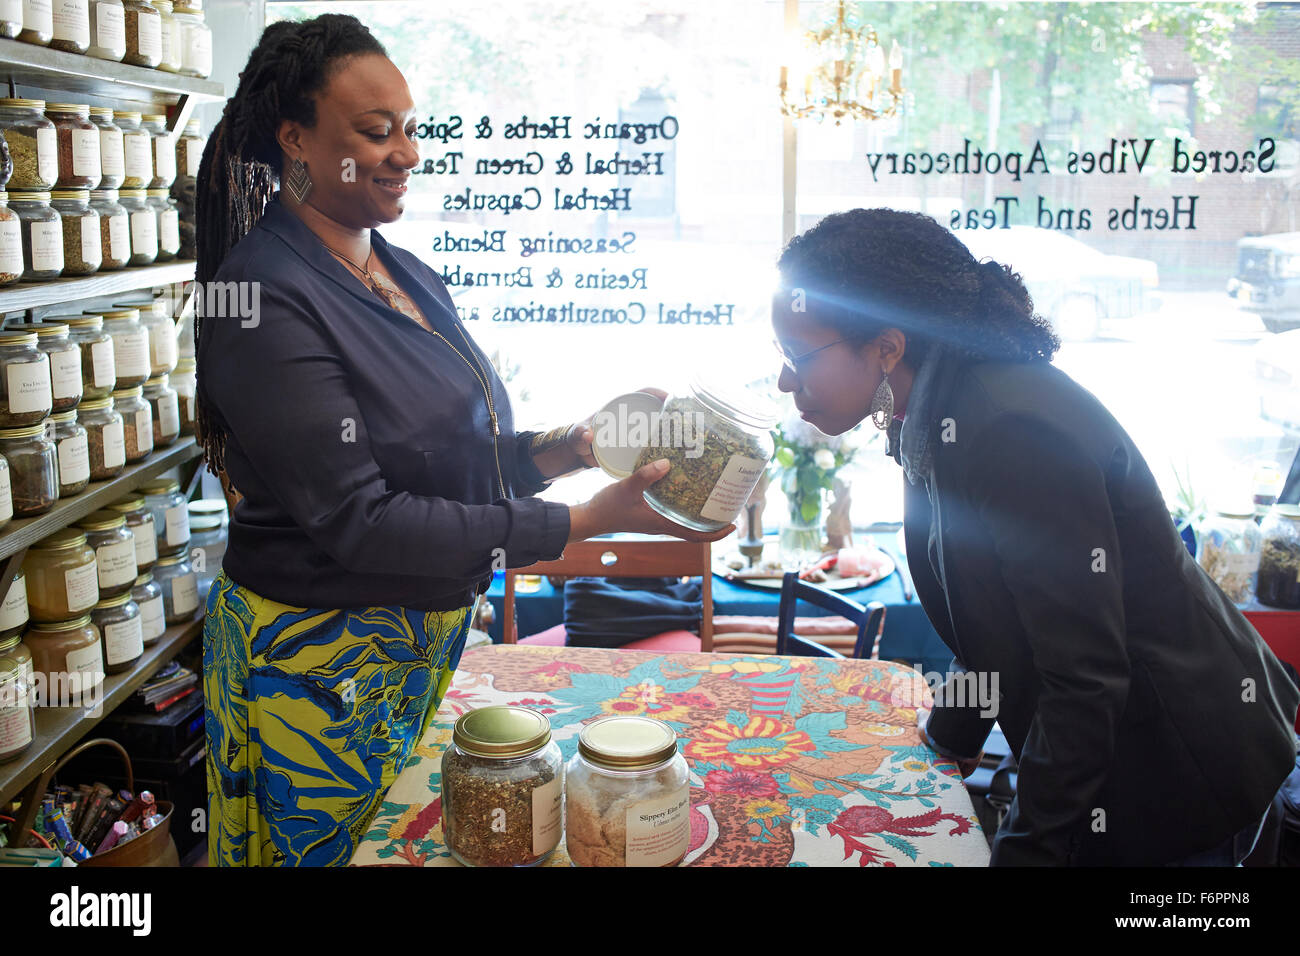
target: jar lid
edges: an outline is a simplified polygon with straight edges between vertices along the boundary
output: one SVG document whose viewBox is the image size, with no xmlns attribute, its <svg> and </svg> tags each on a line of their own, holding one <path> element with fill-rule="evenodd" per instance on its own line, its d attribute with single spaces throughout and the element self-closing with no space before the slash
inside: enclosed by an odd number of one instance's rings
<svg viewBox="0 0 1300 956">
<path fill-rule="evenodd" d="M 201 136 L 201 124 L 199 119 L 189 119 L 185 125 L 184 132 L 187 136 Z"/>
<path fill-rule="evenodd" d="M 84 399 L 77 405 L 77 411 L 90 411 L 107 409 L 111 407 L 112 401 L 109 397 L 99 399 Z"/>
<path fill-rule="evenodd" d="M 633 473 L 636 462 L 650 437 L 649 423 L 656 420 L 664 405 L 663 400 L 648 392 L 636 391 L 617 396 L 601 408 L 593 418 L 592 453 L 600 467 L 608 474 L 618 479 L 626 478 Z"/>
<path fill-rule="evenodd" d="M 146 197 L 146 189 L 131 189 L 123 188 L 119 190 L 119 198 L 144 200 Z"/>
<path fill-rule="evenodd" d="M 153 583 L 153 576 L 152 571 L 146 571 L 137 577 L 134 583 L 133 588 Z"/>
<path fill-rule="evenodd" d="M 46 108 L 47 112 L 69 113 L 89 116 L 89 104 L 47 103 Z"/>
<path fill-rule="evenodd" d="M 65 200 L 89 202 L 89 190 L 85 189 L 64 189 L 62 190 L 55 190 L 50 193 L 52 200 Z"/>
<path fill-rule="evenodd" d="M 97 609 L 114 607 L 126 604 L 132 599 L 129 590 L 119 595 L 103 598 L 96 603 L 94 607 Z"/>
<path fill-rule="evenodd" d="M 191 372 L 196 370 L 196 360 L 193 358 L 180 358 L 177 363 L 176 367 L 174 371 L 178 373 L 187 372 Z"/>
<path fill-rule="evenodd" d="M 90 191 L 90 199 L 93 201 L 116 202 L 118 198 L 118 189 L 96 189 Z"/>
<path fill-rule="evenodd" d="M 109 107 L 90 106 L 89 114 L 94 117 L 106 118 L 111 121 L 114 115 L 114 110 Z"/>
<path fill-rule="evenodd" d="M 76 423 L 76 409 L 64 412 L 51 414 L 48 420 L 61 424 Z"/>
<path fill-rule="evenodd" d="M 147 198 L 161 198 L 166 199 L 169 195 L 169 190 L 166 188 L 150 188 L 146 190 Z"/>
<path fill-rule="evenodd" d="M 600 719 L 586 725 L 580 733 L 578 747 L 579 753 L 590 762 L 614 770 L 639 770 L 659 765 L 672 758 L 677 753 L 677 736 L 671 727 L 662 721 L 649 717 L 616 715 Z"/>
<path fill-rule="evenodd" d="M 28 629 L 49 632 L 55 632 L 68 631 L 83 628 L 91 623 L 92 617 L 88 614 L 70 620 L 54 622 L 31 622 Z"/>
<path fill-rule="evenodd" d="M 221 527 L 226 517 L 227 507 L 225 502 L 213 499 L 199 499 L 188 503 L 188 513 L 191 529 L 209 530 Z"/>
<path fill-rule="evenodd" d="M 68 527 L 52 533 L 39 541 L 31 545 L 29 550 L 49 550 L 49 551 L 83 547 L 86 543 L 86 534 L 74 527 Z"/>
<path fill-rule="evenodd" d="M 125 516 L 117 512 L 105 509 L 101 509 L 90 514 L 81 520 L 77 526 L 85 530 L 96 531 L 111 530 L 117 528 L 125 527 Z"/>
<path fill-rule="evenodd" d="M 30 332 L 14 329 L 7 329 L 5 330 L 0 330 L 0 346 L 34 346 L 38 339 L 36 332 Z"/>
<path fill-rule="evenodd" d="M 169 373 L 162 373 L 146 380 L 145 387 L 164 387 L 168 385 Z"/>
<path fill-rule="evenodd" d="M 44 110 L 45 106 L 45 101 L 40 99 L 16 98 L 0 98 L 0 107 L 9 107 L 28 108 L 40 110 Z"/>
<path fill-rule="evenodd" d="M 715 412 L 749 426 L 766 430 L 772 428 L 779 420 L 779 412 L 770 402 L 748 388 L 729 387 L 720 383 L 709 381 L 698 375 L 691 380 L 691 389 L 698 400 Z"/>
<path fill-rule="evenodd" d="M 1274 504 L 1269 511 L 1289 520 L 1300 520 L 1300 505 L 1286 504 Z"/>
<path fill-rule="evenodd" d="M 139 316 L 139 309 L 136 307 L 116 307 L 113 309 L 102 312 L 103 317 L 107 320 L 115 321 L 126 320 L 138 320 Z"/>
<path fill-rule="evenodd" d="M 14 634 L 5 638 L 0 638 L 0 654 L 3 654 L 13 649 L 20 643 L 22 634 Z"/>
<path fill-rule="evenodd" d="M 475 756 L 504 759 L 521 757 L 535 752 L 545 746 L 551 738 L 551 725 L 546 716 L 534 709 L 510 705 L 493 705 L 472 710 L 460 716 L 453 729 L 453 742 L 458 748 Z"/>
<path fill-rule="evenodd" d="M 173 5 L 173 0 L 150 0 L 153 6 L 157 7 L 160 11 L 171 12 Z"/>
<path fill-rule="evenodd" d="M 45 423 L 40 424 L 10 429 L 0 429 L 0 440 L 14 440 L 24 438 L 35 437 L 43 435 L 45 431 Z"/>
<path fill-rule="evenodd" d="M 179 492 L 179 482 L 174 479 L 159 479 L 140 485 L 138 490 L 142 495 L 149 496 Z"/>
<path fill-rule="evenodd" d="M 141 113 L 141 121 L 148 123 L 166 123 L 166 114 L 145 114 Z"/>
<path fill-rule="evenodd" d="M 69 327 L 67 323 L 60 321 L 54 321 L 47 319 L 43 319 L 39 322 L 27 324 L 27 328 L 34 329 L 38 339 L 45 338 L 66 338 L 69 333 Z"/>
<path fill-rule="evenodd" d="M 168 566 L 177 565 L 185 561 L 187 558 L 186 552 L 182 551 L 175 554 L 159 556 L 155 566 Z"/>
<path fill-rule="evenodd" d="M 9 202 L 50 202 L 51 195 L 49 191 L 26 191 L 24 192 L 13 192 L 9 197 Z"/>
<path fill-rule="evenodd" d="M 138 111 L 118 111 L 114 111 L 114 115 L 116 119 L 125 120 L 129 122 L 139 122 L 142 114 Z"/>
<path fill-rule="evenodd" d="M 142 387 L 138 385 L 126 388 L 113 390 L 112 395 L 113 399 L 118 400 L 128 400 L 142 397 Z"/>
<path fill-rule="evenodd" d="M 129 495 L 106 506 L 107 509 L 123 513 L 137 511 L 145 507 L 144 499 L 142 495 Z"/>
<path fill-rule="evenodd" d="M 176 5 L 173 12 L 185 15 L 192 15 L 201 18 L 203 17 L 203 12 L 198 6 L 182 5 Z"/>
<path fill-rule="evenodd" d="M 95 329 L 102 328 L 103 320 L 102 314 L 98 313 L 85 312 L 79 315 L 60 316 L 56 318 L 60 321 L 65 321 L 70 327 L 79 328 L 91 328 Z M 44 320 L 51 321 L 50 316 Z"/>
</svg>

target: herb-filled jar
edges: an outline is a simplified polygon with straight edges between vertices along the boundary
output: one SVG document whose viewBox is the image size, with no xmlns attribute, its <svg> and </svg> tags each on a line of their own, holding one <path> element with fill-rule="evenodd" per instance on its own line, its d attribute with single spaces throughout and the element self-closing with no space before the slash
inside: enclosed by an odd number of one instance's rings
<svg viewBox="0 0 1300 956">
<path fill-rule="evenodd" d="M 44 113 L 54 125 L 56 133 L 58 165 L 55 189 L 91 189 L 99 187 L 102 176 L 99 128 L 89 120 L 89 106 L 84 104 L 49 103 Z"/>
<path fill-rule="evenodd" d="M 49 368 L 52 390 L 52 414 L 74 411 L 83 394 L 81 354 L 79 346 L 70 339 L 70 329 L 66 322 L 46 320 L 28 325 L 23 329 L 33 329 L 37 336 L 36 348 L 48 357 Z"/>
<path fill-rule="evenodd" d="M 120 62 L 126 54 L 126 40 L 124 10 L 122 0 L 90 0 L 90 22 L 91 44 L 86 53 L 90 56 L 107 60 Z"/>
<path fill-rule="evenodd" d="M 1196 559 L 1229 599 L 1238 604 L 1248 604 L 1254 600 L 1262 547 L 1262 535 L 1259 526 L 1255 524 L 1253 503 L 1248 498 L 1240 508 L 1219 508 L 1198 530 L 1198 549 Z"/>
<path fill-rule="evenodd" d="M 75 410 L 52 415 L 48 421 L 55 428 L 52 436 L 57 448 L 57 467 L 59 484 L 58 497 L 62 499 L 80 493 L 88 486 L 90 479 L 90 461 L 87 429 L 77 421 Z"/>
<path fill-rule="evenodd" d="M 685 856 L 690 844 L 690 791 L 688 767 L 677 746 L 676 732 L 663 721 L 639 716 L 613 716 L 587 723 L 579 735 L 578 749 L 566 768 L 566 846 L 571 860 L 578 866 L 613 866 L 665 867 L 678 865 Z"/>
<path fill-rule="evenodd" d="M 105 673 L 110 674 L 118 673 L 128 669 L 140 658 L 144 651 L 143 632 L 140 611 L 128 592 L 114 596 L 101 598 L 91 611 L 91 619 L 101 634 L 105 663 Z"/>
<path fill-rule="evenodd" d="M 151 369 L 148 332 L 139 321 L 139 310 L 134 308 L 112 309 L 103 313 L 103 329 L 112 336 L 116 379 L 114 388 L 118 390 L 141 385 L 150 377 Z"/>
<path fill-rule="evenodd" d="M 52 0 L 23 0 L 23 27 L 18 35 L 17 40 L 47 47 L 53 36 L 53 17 Z"/>
<path fill-rule="evenodd" d="M 143 114 L 141 118 L 141 128 L 149 133 L 151 146 L 151 158 L 154 174 L 146 188 L 153 189 L 166 189 L 173 183 L 176 174 L 175 143 L 166 126 L 166 116 L 161 114 Z"/>
<path fill-rule="evenodd" d="M 163 262 L 175 259 L 180 248 L 179 215 L 175 202 L 169 197 L 166 189 L 149 189 L 147 203 L 155 212 L 157 216 L 158 251 L 156 261 Z"/>
<path fill-rule="evenodd" d="M 66 621 L 33 623 L 23 638 L 31 653 L 34 672 L 44 675 L 47 687 L 55 687 L 53 675 L 79 675 L 81 692 L 100 686 L 105 672 L 100 632 L 88 613 Z"/>
<path fill-rule="evenodd" d="M 119 500 L 109 505 L 108 509 L 123 515 L 127 526 L 132 532 L 135 545 L 137 570 L 143 573 L 149 571 L 157 560 L 157 534 L 152 512 L 147 508 L 143 496 L 136 494 Z"/>
<path fill-rule="evenodd" d="M 18 635 L 0 642 L 0 764 L 15 759 L 32 746 L 35 731 L 31 660 L 31 655 Z"/>
<path fill-rule="evenodd" d="M 177 392 L 168 384 L 168 375 L 161 375 L 148 380 L 143 388 L 142 396 L 150 408 L 153 433 L 153 448 L 167 447 L 180 436 L 180 424 Z"/>
<path fill-rule="evenodd" d="M 27 600 L 25 575 L 20 567 L 0 607 L 0 640 L 4 640 L 20 634 L 28 623 L 30 618 Z"/>
<path fill-rule="evenodd" d="M 58 141 L 54 124 L 44 115 L 45 101 L 38 99 L 16 98 L 0 98 L 0 127 L 11 156 L 13 171 L 7 185 L 9 191 L 49 190 L 56 184 L 58 177 Z"/>
<path fill-rule="evenodd" d="M 166 624 L 182 623 L 191 619 L 199 606 L 196 576 L 185 553 L 160 556 L 152 573 L 162 592 Z"/>
<path fill-rule="evenodd" d="M 59 488 L 57 465 L 57 451 L 54 441 L 46 435 L 46 426 L 41 424 L 22 428 L 0 429 L 0 452 L 8 462 L 14 515 L 24 517 L 41 514 L 50 510 L 57 501 Z"/>
<path fill-rule="evenodd" d="M 138 577 L 131 591 L 131 597 L 140 609 L 143 642 L 146 647 L 154 643 L 164 634 L 166 628 L 165 613 L 161 587 L 155 582 L 151 573 L 145 572 Z"/>
<path fill-rule="evenodd" d="M 0 0 L 0 37 L 7 38 L 16 38 L 21 33 L 23 26 L 23 0 Z"/>
<path fill-rule="evenodd" d="M 149 132 L 141 128 L 141 114 L 136 111 L 114 111 L 114 121 L 121 131 L 123 143 L 123 176 L 118 189 L 146 189 L 153 176 L 152 153 L 152 138 Z"/>
<path fill-rule="evenodd" d="M 115 477 L 122 472 L 126 464 L 124 426 L 123 417 L 114 409 L 112 398 L 90 400 L 84 399 L 77 409 L 78 421 L 87 429 L 91 475 L 91 480 L 100 481 Z"/>
<path fill-rule="evenodd" d="M 1256 592 L 1259 602 L 1274 607 L 1293 609 L 1300 608 L 1300 506 L 1289 504 L 1274 504 L 1269 509 L 1260 527 L 1262 543 L 1258 572 Z"/>
<path fill-rule="evenodd" d="M 28 281 L 54 279 L 61 275 L 64 267 L 63 253 L 64 241 L 60 214 L 50 205 L 51 195 L 47 190 L 23 193 L 10 193 L 10 207 L 19 217 L 23 246 L 24 268 L 23 279 Z"/>
<path fill-rule="evenodd" d="M 126 266 L 130 259 L 129 213 L 120 205 L 116 188 L 90 191 L 90 208 L 95 211 L 99 218 L 101 260 L 100 271 L 118 270 Z"/>
<path fill-rule="evenodd" d="M 202 499 L 188 503 L 191 537 L 189 547 L 191 562 L 198 580 L 198 588 L 201 599 L 208 594 L 217 572 L 221 569 L 227 545 L 226 513 L 227 509 L 225 500 Z"/>
<path fill-rule="evenodd" d="M 207 140 L 200 133 L 201 123 L 196 119 L 187 122 L 181 135 L 177 140 L 176 153 L 176 171 L 178 177 L 197 178 L 202 154 Z"/>
<path fill-rule="evenodd" d="M 122 62 L 133 65 L 153 68 L 157 67 L 161 57 L 161 19 L 156 7 L 144 0 L 123 0 L 126 40 L 126 52 Z"/>
<path fill-rule="evenodd" d="M 157 535 L 157 548 L 159 555 L 187 554 L 191 536 L 186 497 L 181 493 L 179 483 L 173 479 L 159 479 L 142 485 L 139 490 L 152 514 Z"/>
<path fill-rule="evenodd" d="M 536 866 L 549 858 L 560 841 L 564 763 L 547 717 L 534 709 L 500 704 L 469 711 L 455 721 L 452 743 L 444 752 L 441 764 L 442 809 L 445 843 L 455 859 L 468 866 Z"/>
<path fill-rule="evenodd" d="M 54 316 L 46 317 L 45 321 L 65 323 L 69 328 L 69 338 L 80 350 L 82 380 L 82 401 L 100 399 L 109 397 L 116 383 L 116 369 L 114 348 L 112 336 L 103 329 L 103 316 L 98 314 L 85 313 L 78 315 Z"/>
<path fill-rule="evenodd" d="M 102 261 L 101 244 L 101 233 L 98 213 L 89 206 L 89 191 L 81 190 L 56 190 L 51 193 L 51 205 L 59 214 L 61 219 L 64 266 L 62 276 L 89 275 L 99 270 Z"/>
<path fill-rule="evenodd" d="M 129 215 L 131 255 L 129 265 L 147 265 L 155 262 L 158 254 L 157 211 L 147 204 L 146 189 L 121 189 L 119 193 L 119 202 Z"/>
<path fill-rule="evenodd" d="M 160 59 L 156 69 L 175 74 L 180 73 L 182 51 L 180 26 L 174 17 L 172 0 L 150 0 L 159 12 L 161 20 L 161 45 Z"/>
<path fill-rule="evenodd" d="M 181 74 L 205 79 L 210 76 L 212 68 L 212 37 L 210 28 L 205 24 L 203 11 L 192 6 L 178 5 L 174 9 L 174 16 L 180 28 L 181 44 Z"/>
<path fill-rule="evenodd" d="M 193 435 L 195 431 L 196 399 L 196 364 L 194 358 L 178 359 L 175 371 L 170 377 L 170 383 L 177 393 L 181 435 Z"/>
<path fill-rule="evenodd" d="M 103 509 L 86 516 L 78 525 L 86 534 L 88 543 L 95 549 L 100 599 L 116 596 L 130 591 L 139 573 L 136 565 L 134 535 L 127 526 L 125 516 L 116 511 Z"/>
<path fill-rule="evenodd" d="M 124 159 L 123 132 L 114 121 L 114 112 L 111 108 L 101 107 L 89 107 L 89 120 L 95 127 L 99 135 L 100 177 L 98 188 L 104 190 L 116 189 L 121 186 L 125 174 Z"/>
<path fill-rule="evenodd" d="M 128 465 L 145 459 L 153 450 L 153 431 L 152 416 L 149 404 L 142 398 L 142 389 L 139 385 L 130 388 L 115 389 L 113 393 L 114 408 L 122 417 L 124 430 L 126 461 Z"/>
<path fill-rule="evenodd" d="M 54 0 L 52 11 L 52 36 L 49 44 L 50 48 L 70 53 L 83 54 L 88 51 L 91 41 L 88 0 Z"/>
<path fill-rule="evenodd" d="M 140 322 L 148 333 L 151 370 L 151 377 L 170 374 L 177 365 L 177 330 L 175 321 L 170 317 L 168 302 L 163 298 L 159 298 L 149 305 L 140 307 Z"/>
<path fill-rule="evenodd" d="M 0 191 L 0 288 L 20 281 L 25 270 L 24 261 L 21 221 L 17 213 L 9 208 L 7 191 Z"/>
<path fill-rule="evenodd" d="M 37 348 L 38 336 L 33 332 L 3 329 L 0 333 L 0 428 L 10 429 L 39 424 L 49 416 L 53 406 L 49 357 Z"/>
<path fill-rule="evenodd" d="M 7 526 L 14 516 L 13 508 L 12 489 L 10 474 L 10 469 L 6 460 L 0 454 L 0 528 Z"/>
<path fill-rule="evenodd" d="M 85 533 L 75 528 L 66 528 L 51 534 L 32 545 L 25 555 L 22 567 L 27 579 L 27 595 L 31 618 L 35 622 L 65 621 L 88 612 L 99 599 L 97 573 L 94 549 L 88 545 Z"/>
</svg>

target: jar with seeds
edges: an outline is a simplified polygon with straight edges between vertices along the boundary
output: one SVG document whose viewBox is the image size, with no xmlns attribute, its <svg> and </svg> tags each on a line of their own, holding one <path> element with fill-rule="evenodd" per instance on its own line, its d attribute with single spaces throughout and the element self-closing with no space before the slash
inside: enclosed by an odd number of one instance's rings
<svg viewBox="0 0 1300 956">
<path fill-rule="evenodd" d="M 65 322 L 44 320 L 23 326 L 22 331 L 34 331 L 37 336 L 37 350 L 48 356 L 52 395 L 51 414 L 74 411 L 82 396 L 83 391 L 80 347 L 70 339 L 70 328 Z"/>
<path fill-rule="evenodd" d="M 143 460 L 153 451 L 153 431 L 152 416 L 149 404 L 143 399 L 141 386 L 134 386 L 129 388 L 115 389 L 113 393 L 114 408 L 122 416 L 124 429 L 126 463 L 131 464 Z"/>
<path fill-rule="evenodd" d="M 133 65 L 154 68 L 158 67 L 161 57 L 161 18 L 156 7 L 144 0 L 123 0 L 126 38 L 126 51 L 123 62 Z"/>
<path fill-rule="evenodd" d="M 116 189 L 121 186 L 125 173 L 123 135 L 121 128 L 114 123 L 114 112 L 111 108 L 91 107 L 89 111 L 90 122 L 95 126 L 99 134 L 101 177 L 97 188 L 105 190 Z"/>
<path fill-rule="evenodd" d="M 150 133 L 141 127 L 141 114 L 136 111 L 114 111 L 114 121 L 121 131 L 123 139 L 123 178 L 119 185 L 120 189 L 145 189 L 154 176 L 152 156 L 152 139 Z"/>
<path fill-rule="evenodd" d="M 115 410 L 111 398 L 82 400 L 77 410 L 77 420 L 86 428 L 92 481 L 101 481 L 115 477 L 122 472 L 126 464 L 125 449 L 124 424 L 122 415 Z"/>
<path fill-rule="evenodd" d="M 0 130 L 8 147 L 14 169 L 6 187 L 11 191 L 32 190 L 48 190 L 56 184 L 58 177 L 58 141 L 54 124 L 44 115 L 45 101 L 38 99 L 14 98 L 0 98 Z"/>
<path fill-rule="evenodd" d="M 57 450 L 53 440 L 46 436 L 46 426 L 42 424 L 21 428 L 0 429 L 0 451 L 9 464 L 14 516 L 21 517 L 38 515 L 51 510 L 58 498 Z"/>
<path fill-rule="evenodd" d="M 119 203 L 128 212 L 131 250 L 130 265 L 147 265 L 155 262 L 158 255 L 157 211 L 147 204 L 146 189 L 121 189 L 119 193 Z"/>
<path fill-rule="evenodd" d="M 63 232 L 60 214 L 51 205 L 51 195 L 47 190 L 10 194 L 10 207 L 19 218 L 24 260 L 23 279 L 29 281 L 59 278 L 64 268 L 63 251 Z"/>
<path fill-rule="evenodd" d="M 87 429 L 77 421 L 76 410 L 52 415 L 48 421 L 53 427 L 52 437 L 56 444 L 59 486 L 58 495 L 60 499 L 78 494 L 88 486 L 90 479 L 90 467 Z"/>
<path fill-rule="evenodd" d="M 91 45 L 86 54 L 98 58 L 120 62 L 126 54 L 126 42 L 124 10 L 122 0 L 90 0 L 90 13 Z"/>
<path fill-rule="evenodd" d="M 89 206 L 89 190 L 79 189 L 75 190 L 56 190 L 51 193 L 51 207 L 61 215 L 64 266 L 62 276 L 88 275 L 98 271 L 102 260 L 101 245 L 101 234 L 98 213 Z"/>
<path fill-rule="evenodd" d="M 49 44 L 50 48 L 70 53 L 83 54 L 89 49 L 91 40 L 88 0 L 54 0 L 52 7 L 52 36 Z"/>
<path fill-rule="evenodd" d="M 46 116 L 55 126 L 57 143 L 58 169 L 55 189 L 91 189 L 99 187 L 102 176 L 99 129 L 89 119 L 89 106 L 81 104 L 49 103 L 46 108 Z"/>
<path fill-rule="evenodd" d="M 101 257 L 100 271 L 118 270 L 126 266 L 130 258 L 129 215 L 126 209 L 120 205 L 116 188 L 90 191 L 90 208 L 96 212 L 99 218 Z"/>
<path fill-rule="evenodd" d="M 0 334 L 0 428 L 12 429 L 41 424 L 52 411 L 52 394 L 49 357 L 37 348 L 38 339 L 36 333 L 19 330 L 2 330 Z"/>
<path fill-rule="evenodd" d="M 44 321 L 65 323 L 69 329 L 69 340 L 77 345 L 80 350 L 82 382 L 82 401 L 109 398 L 115 385 L 115 360 L 112 337 L 103 328 L 103 316 L 87 313 L 78 315 L 46 316 Z"/>
<path fill-rule="evenodd" d="M 16 212 L 9 208 L 7 192 L 0 191 L 0 287 L 16 283 L 21 279 L 24 270 L 21 222 Z"/>
<path fill-rule="evenodd" d="M 23 27 L 17 36 L 18 40 L 40 46 L 48 46 L 53 37 L 53 15 L 52 0 L 23 0 Z"/>
</svg>

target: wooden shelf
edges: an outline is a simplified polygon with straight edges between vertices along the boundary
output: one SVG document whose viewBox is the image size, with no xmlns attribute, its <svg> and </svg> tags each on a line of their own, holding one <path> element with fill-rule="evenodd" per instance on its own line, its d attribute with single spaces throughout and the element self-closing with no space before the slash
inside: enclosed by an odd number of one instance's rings
<svg viewBox="0 0 1300 956">
<path fill-rule="evenodd" d="M 147 266 L 140 266 L 82 277 L 66 278 L 37 282 L 18 283 L 0 290 L 0 314 L 66 303 L 101 296 L 105 296 L 189 281 L 194 278 L 196 263 L 191 259 Z"/>
</svg>

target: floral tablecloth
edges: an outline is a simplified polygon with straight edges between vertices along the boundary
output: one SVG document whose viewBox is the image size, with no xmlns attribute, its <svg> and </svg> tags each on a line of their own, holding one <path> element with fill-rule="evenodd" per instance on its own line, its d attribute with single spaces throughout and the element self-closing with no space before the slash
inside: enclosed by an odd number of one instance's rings
<svg viewBox="0 0 1300 956">
<path fill-rule="evenodd" d="M 390 790 L 351 865 L 457 865 L 443 845 L 439 765 L 457 716 L 472 708 L 507 703 L 533 707 L 547 714 L 566 761 L 574 753 L 582 723 L 610 714 L 644 714 L 661 719 L 677 730 L 691 771 L 691 846 L 685 865 L 820 866 L 987 866 L 988 846 L 954 762 L 938 756 L 919 741 L 917 710 L 931 702 L 919 673 L 891 662 L 788 657 L 668 654 L 582 648 L 496 645 L 467 651 L 433 725 Z M 570 865 L 562 841 L 548 865 Z"/>
</svg>

